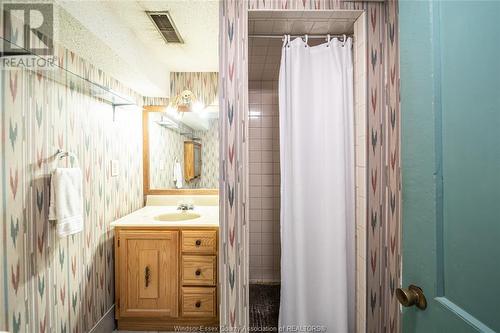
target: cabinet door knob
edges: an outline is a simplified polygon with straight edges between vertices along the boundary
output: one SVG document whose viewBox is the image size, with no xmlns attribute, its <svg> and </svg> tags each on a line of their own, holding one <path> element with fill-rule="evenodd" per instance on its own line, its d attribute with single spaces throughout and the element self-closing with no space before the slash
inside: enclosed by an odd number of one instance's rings
<svg viewBox="0 0 500 333">
<path fill-rule="evenodd" d="M 201 302 L 199 301 L 198 300 L 195 304 L 196 308 L 200 308 L 201 306 Z"/>
<path fill-rule="evenodd" d="M 201 275 L 201 271 L 202 270 L 198 269 L 195 271 L 195 275 L 197 276 Z"/>
<path fill-rule="evenodd" d="M 196 240 L 195 244 L 197 245 L 195 246 L 200 246 L 201 244 L 201 240 L 197 239 L 199 240 Z"/>
</svg>

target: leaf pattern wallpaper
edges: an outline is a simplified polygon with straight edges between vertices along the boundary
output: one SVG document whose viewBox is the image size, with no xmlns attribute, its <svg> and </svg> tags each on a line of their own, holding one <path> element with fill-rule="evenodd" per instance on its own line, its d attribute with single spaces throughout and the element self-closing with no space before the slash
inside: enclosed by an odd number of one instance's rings
<svg viewBox="0 0 500 333">
<path fill-rule="evenodd" d="M 248 163 L 248 149 L 246 137 L 248 130 L 248 125 L 245 121 L 248 113 L 247 93 L 248 89 L 247 56 L 247 3 L 243 1 L 235 1 L 223 0 L 220 4 L 219 55 L 220 59 L 219 72 L 219 95 L 220 115 L 219 119 L 220 133 L 220 185 L 219 189 L 220 243 L 220 251 L 223 262 L 219 267 L 220 301 L 220 326 L 228 330 L 248 326 L 248 222 L 248 207 L 247 203 L 248 195 L 248 171 L 245 167 Z"/>
<path fill-rule="evenodd" d="M 218 72 L 170 72 L 170 94 L 171 98 L 175 97 L 185 90 L 189 90 L 193 92 L 196 97 L 206 106 L 211 105 L 217 102 L 218 94 Z"/>
<path fill-rule="evenodd" d="M 184 126 L 181 126 L 182 130 L 176 130 L 159 125 L 157 122 L 161 120 L 162 114 L 158 112 L 150 112 L 148 115 L 149 148 L 150 164 L 150 188 L 155 189 L 175 188 L 174 173 L 174 168 L 177 161 L 181 164 L 181 169 L 184 170 L 184 142 L 190 139 L 180 133 L 184 131 Z M 190 184 L 183 181 L 183 188 L 190 188 Z M 186 132 L 189 130 L 186 128 Z"/>
<path fill-rule="evenodd" d="M 187 126 L 182 132 L 192 132 L 193 136 L 199 138 L 202 145 L 202 167 L 200 179 L 193 180 L 190 182 L 184 182 L 183 187 L 190 188 L 219 188 L 219 123 L 218 119 L 208 119 L 208 130 L 194 130 Z M 170 96 L 173 97 L 178 95 L 186 89 L 192 91 L 199 100 L 206 106 L 215 107 L 218 103 L 218 72 L 170 72 Z M 190 138 L 178 135 L 177 140 L 171 137 L 176 134 L 170 133 L 170 137 L 177 147 L 166 147 L 163 143 L 159 146 L 155 147 L 152 145 L 150 154 L 153 166 L 158 164 L 153 161 L 156 157 L 167 156 L 171 156 L 167 153 L 154 153 L 160 149 L 174 151 L 177 158 L 184 168 L 183 142 Z M 173 161 L 167 161 L 166 171 L 157 174 L 163 175 L 162 180 L 155 182 L 151 179 L 153 185 L 152 188 L 172 188 Z M 151 123 L 150 129 L 159 131 Z M 157 173 L 153 171 L 150 177 L 154 177 Z M 169 139 L 164 140 L 168 145 Z M 155 137 L 158 135 L 152 134 L 151 137 Z"/>
<path fill-rule="evenodd" d="M 0 329 L 15 333 L 51 332 L 74 333 L 89 331 L 114 304 L 113 230 L 108 226 L 110 222 L 142 206 L 142 139 L 141 112 L 139 108 L 117 107 L 114 119 L 111 105 L 82 92 L 74 77 L 67 74 L 64 84 L 56 83 L 48 72 L 43 74 L 23 69 L 1 71 L 1 124 L 2 132 L 0 192 L 0 207 L 2 240 L 0 244 Z M 75 153 L 78 160 L 63 159 L 58 166 L 79 165 L 83 173 L 84 191 L 84 231 L 65 238 L 58 238 L 53 224 L 47 221 L 48 212 L 50 172 L 55 166 L 54 157 L 58 148 Z M 55 52 L 62 67 L 85 78 L 134 98 L 140 107 L 142 98 L 70 51 L 57 46 Z M 120 175 L 111 178 L 110 162 L 113 158 L 119 161 Z"/>
<path fill-rule="evenodd" d="M 219 185 L 219 119 L 209 119 L 209 128 L 205 131 L 195 131 L 194 136 L 199 138 L 202 145 L 202 174 L 197 185 L 200 188 L 218 189 Z"/>
<path fill-rule="evenodd" d="M 246 231 L 248 218 L 246 201 L 248 197 L 244 185 L 248 177 L 244 167 L 246 159 L 245 122 L 247 111 L 247 10 L 259 9 L 294 10 L 358 9 L 367 12 L 368 90 L 367 139 L 368 151 L 367 185 L 368 192 L 367 249 L 366 332 L 400 332 L 400 319 L 399 306 L 395 298 L 395 289 L 400 285 L 401 273 L 400 234 L 401 214 L 400 150 L 399 54 L 398 39 L 398 5 L 397 0 L 383 2 L 330 0 L 259 0 L 239 1 L 223 0 L 221 6 L 220 24 L 221 90 L 220 104 L 223 117 L 221 144 L 222 168 L 221 203 L 221 232 L 222 246 L 221 251 L 224 255 L 224 265 L 221 269 L 223 303 L 220 324 L 238 328 L 247 324 L 248 289 L 248 261 Z"/>
</svg>

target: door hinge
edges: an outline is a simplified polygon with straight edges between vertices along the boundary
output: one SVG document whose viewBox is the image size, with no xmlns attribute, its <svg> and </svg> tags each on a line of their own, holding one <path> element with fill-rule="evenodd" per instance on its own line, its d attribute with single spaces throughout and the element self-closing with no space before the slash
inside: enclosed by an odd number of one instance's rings
<svg viewBox="0 0 500 333">
<path fill-rule="evenodd" d="M 117 239 L 117 247 L 120 247 L 120 239 Z"/>
</svg>

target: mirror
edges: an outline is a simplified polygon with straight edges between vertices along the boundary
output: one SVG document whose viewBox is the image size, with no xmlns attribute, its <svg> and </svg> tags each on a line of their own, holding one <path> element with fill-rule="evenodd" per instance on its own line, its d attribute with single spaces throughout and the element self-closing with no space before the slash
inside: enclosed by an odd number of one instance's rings
<svg viewBox="0 0 500 333">
<path fill-rule="evenodd" d="M 168 105 L 156 106 L 145 106 L 143 116 L 145 193 L 154 194 L 178 192 L 206 194 L 212 194 L 217 193 L 219 181 L 219 113 L 217 88 L 218 84 L 218 72 L 170 72 L 170 97 Z"/>
</svg>

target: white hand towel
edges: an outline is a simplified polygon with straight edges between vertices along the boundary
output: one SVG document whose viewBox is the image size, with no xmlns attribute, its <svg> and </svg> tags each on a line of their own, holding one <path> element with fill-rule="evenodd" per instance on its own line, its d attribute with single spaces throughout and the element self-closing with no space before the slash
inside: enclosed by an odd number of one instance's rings
<svg viewBox="0 0 500 333">
<path fill-rule="evenodd" d="M 181 164 L 178 162 L 176 162 L 174 166 L 174 181 L 177 188 L 182 188 L 183 184 L 182 173 Z"/>
<path fill-rule="evenodd" d="M 49 209 L 49 220 L 55 220 L 56 222 L 58 236 L 63 237 L 83 231 L 83 211 L 82 180 L 82 171 L 78 168 L 56 168 L 51 176 L 50 202 Z"/>
</svg>

